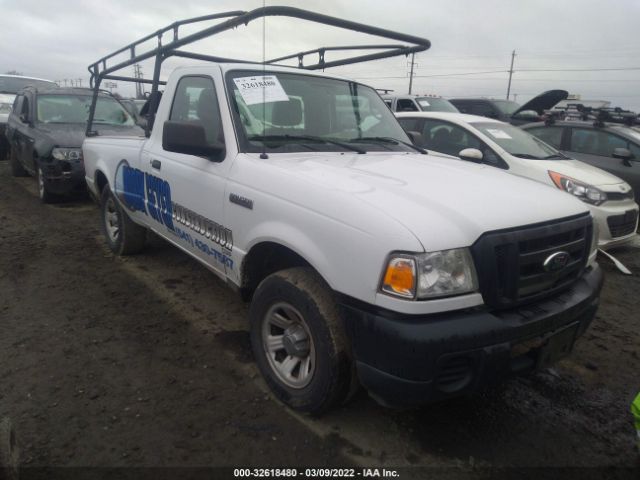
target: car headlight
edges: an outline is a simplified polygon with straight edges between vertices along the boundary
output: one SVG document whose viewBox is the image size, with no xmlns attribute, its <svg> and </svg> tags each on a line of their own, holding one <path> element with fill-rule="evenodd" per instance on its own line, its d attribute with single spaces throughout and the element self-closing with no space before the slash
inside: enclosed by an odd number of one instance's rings
<svg viewBox="0 0 640 480">
<path fill-rule="evenodd" d="M 552 171 L 548 171 L 551 178 L 554 183 L 558 188 L 567 192 L 575 196 L 585 202 L 594 205 L 600 205 L 608 199 L 606 193 L 593 186 L 589 185 L 557 172 Z"/>
<path fill-rule="evenodd" d="M 420 300 L 424 299 L 449 296 L 472 292 L 478 290 L 478 284 L 475 269 L 471 255 L 467 248 L 461 248 L 413 255 L 401 254 L 395 254 L 390 257 L 385 269 L 380 288 L 382 292 L 403 298 Z"/>
<path fill-rule="evenodd" d="M 0 103 L 0 113 L 10 113 L 12 110 L 12 104 L 8 103 Z"/>
<path fill-rule="evenodd" d="M 54 148 L 51 153 L 52 157 L 57 160 L 82 160 L 82 150 L 79 148 Z"/>
</svg>

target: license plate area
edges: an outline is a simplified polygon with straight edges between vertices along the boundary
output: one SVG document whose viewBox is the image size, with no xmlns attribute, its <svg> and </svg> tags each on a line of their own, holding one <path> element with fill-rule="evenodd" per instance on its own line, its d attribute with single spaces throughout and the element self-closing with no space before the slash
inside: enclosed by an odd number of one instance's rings
<svg viewBox="0 0 640 480">
<path fill-rule="evenodd" d="M 550 366 L 571 353 L 575 342 L 579 323 L 569 325 L 549 336 L 541 347 L 538 358 L 538 368 L 545 368 Z"/>
</svg>

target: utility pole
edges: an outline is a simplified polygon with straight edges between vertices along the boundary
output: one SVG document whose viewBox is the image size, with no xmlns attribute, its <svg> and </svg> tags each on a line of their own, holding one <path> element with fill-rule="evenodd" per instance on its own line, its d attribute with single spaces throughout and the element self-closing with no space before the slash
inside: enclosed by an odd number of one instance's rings
<svg viewBox="0 0 640 480">
<path fill-rule="evenodd" d="M 139 99 L 144 99 L 144 85 L 140 82 L 136 82 L 136 98 Z M 137 79 L 142 79 L 143 77 L 142 69 L 140 64 L 135 64 L 133 65 L 134 69 L 134 77 Z"/>
<path fill-rule="evenodd" d="M 512 51 L 511 60 L 511 64 L 509 72 L 508 88 L 507 91 L 506 99 L 509 100 L 513 72 L 514 60 L 516 54 L 515 50 Z"/>
<path fill-rule="evenodd" d="M 411 61 L 410 74 L 409 87 L 408 94 L 411 95 L 412 91 L 412 84 L 414 73 L 414 63 L 415 53 L 414 51 L 411 55 Z"/>
</svg>

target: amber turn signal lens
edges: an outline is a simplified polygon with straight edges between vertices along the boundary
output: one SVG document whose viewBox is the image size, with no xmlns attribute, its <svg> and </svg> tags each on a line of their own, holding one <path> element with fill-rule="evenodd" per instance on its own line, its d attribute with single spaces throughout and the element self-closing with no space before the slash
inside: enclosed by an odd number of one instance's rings
<svg viewBox="0 0 640 480">
<path fill-rule="evenodd" d="M 411 298 L 415 297 L 416 275 L 415 261 L 413 259 L 398 257 L 400 258 L 392 258 L 389 262 L 383 281 L 382 290 L 385 292 L 401 296 Z"/>
</svg>

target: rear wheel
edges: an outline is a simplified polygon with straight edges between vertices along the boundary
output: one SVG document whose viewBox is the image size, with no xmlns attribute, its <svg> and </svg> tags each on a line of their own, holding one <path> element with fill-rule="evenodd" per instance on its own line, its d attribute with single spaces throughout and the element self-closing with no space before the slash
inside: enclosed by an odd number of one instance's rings
<svg viewBox="0 0 640 480">
<path fill-rule="evenodd" d="M 353 376 L 350 348 L 337 306 L 330 290 L 321 277 L 310 268 L 292 268 L 271 275 L 261 282 L 254 295 L 250 308 L 250 328 L 252 348 L 259 368 L 267 383 L 278 398 L 293 409 L 312 414 L 319 414 L 345 400 L 349 394 Z"/>
<path fill-rule="evenodd" d="M 19 162 L 15 150 L 11 147 L 9 155 L 9 160 L 11 171 L 12 176 L 17 177 L 23 177 L 27 176 L 27 172 Z"/>
<path fill-rule="evenodd" d="M 140 252 L 144 247 L 146 239 L 146 228 L 140 226 L 133 222 L 123 210 L 107 184 L 102 191 L 101 200 L 102 229 L 110 249 L 117 255 L 128 255 Z"/>
</svg>

